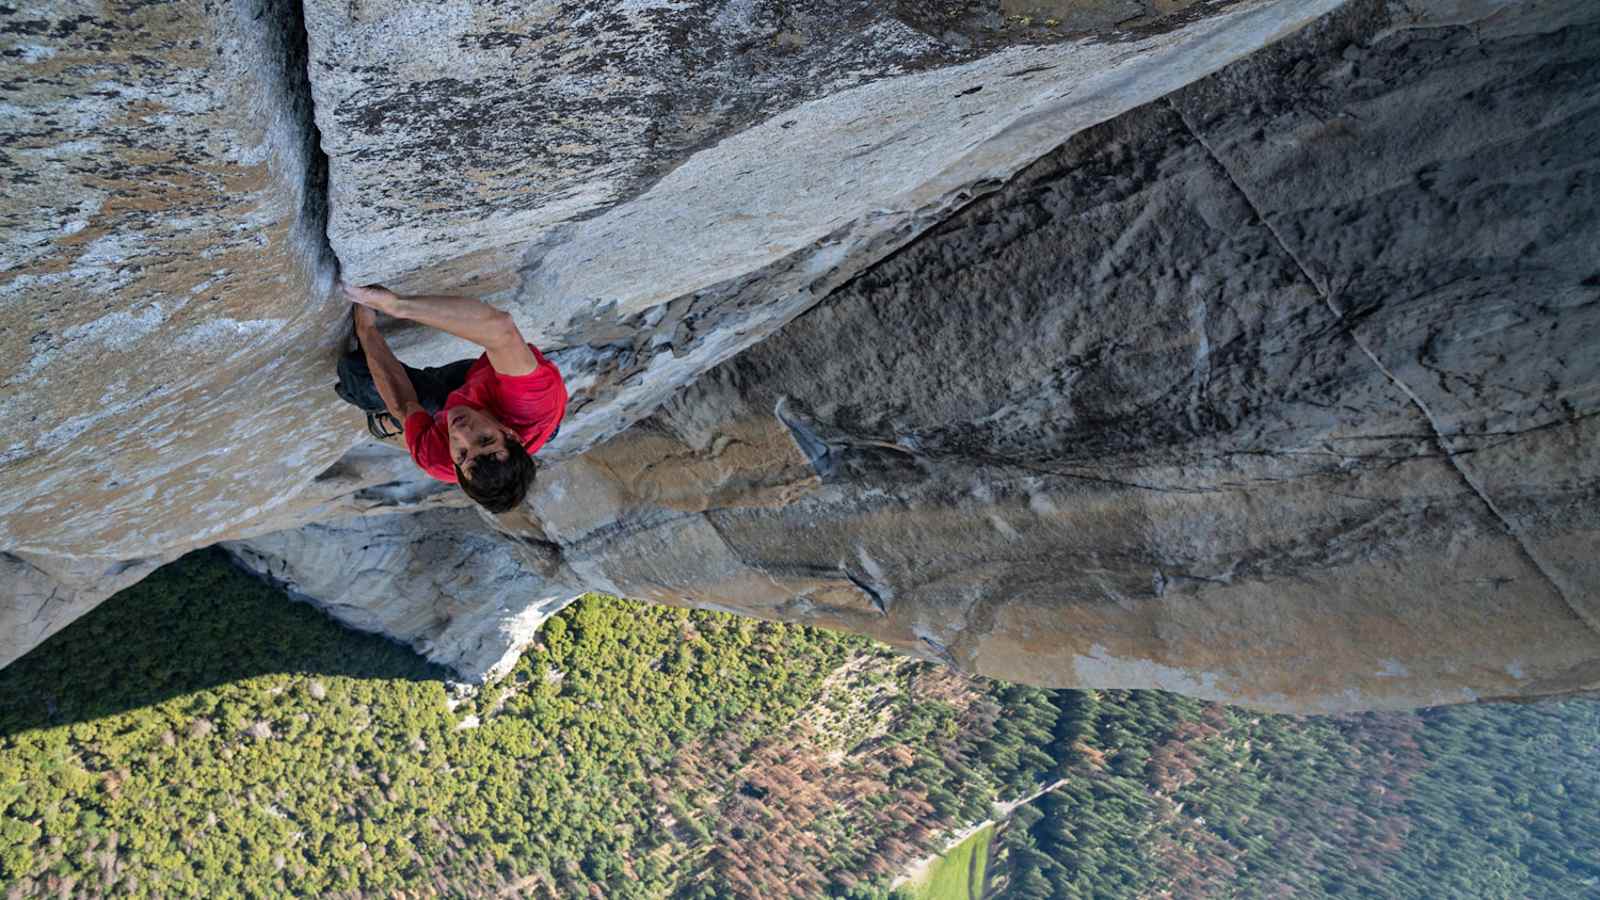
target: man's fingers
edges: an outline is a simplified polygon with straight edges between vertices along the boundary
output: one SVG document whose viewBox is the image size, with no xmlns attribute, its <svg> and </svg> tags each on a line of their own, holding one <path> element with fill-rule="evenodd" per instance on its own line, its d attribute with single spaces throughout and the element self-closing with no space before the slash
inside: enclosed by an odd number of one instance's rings
<svg viewBox="0 0 1600 900">
<path fill-rule="evenodd" d="M 369 307 L 373 306 L 373 299 L 371 295 L 362 288 L 348 285 L 344 285 L 343 290 L 347 299 L 353 303 L 363 306 Z"/>
<path fill-rule="evenodd" d="M 341 283 L 342 289 L 345 295 L 351 302 L 376 309 L 381 309 L 383 304 L 395 296 L 383 286 L 373 285 L 359 287 Z"/>
</svg>

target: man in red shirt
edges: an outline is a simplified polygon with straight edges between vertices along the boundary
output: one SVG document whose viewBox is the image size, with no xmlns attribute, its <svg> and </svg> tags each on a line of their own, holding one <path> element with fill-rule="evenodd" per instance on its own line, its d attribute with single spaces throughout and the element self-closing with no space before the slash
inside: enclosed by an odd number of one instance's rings
<svg viewBox="0 0 1600 900">
<path fill-rule="evenodd" d="M 473 298 L 443 296 L 400 296 L 379 286 L 355 287 L 345 285 L 342 290 L 355 305 L 356 334 L 373 382 L 390 414 L 402 424 L 406 444 L 414 460 L 429 475 L 444 482 L 459 483 L 467 495 L 490 512 L 502 514 L 521 503 L 537 472 L 532 456 L 557 432 L 569 398 L 559 370 L 522 337 L 510 314 Z M 464 382 L 450 392 L 435 413 L 421 403 L 407 368 L 392 354 L 377 325 L 376 312 L 425 324 L 485 347 L 486 352 L 466 369 Z"/>
</svg>

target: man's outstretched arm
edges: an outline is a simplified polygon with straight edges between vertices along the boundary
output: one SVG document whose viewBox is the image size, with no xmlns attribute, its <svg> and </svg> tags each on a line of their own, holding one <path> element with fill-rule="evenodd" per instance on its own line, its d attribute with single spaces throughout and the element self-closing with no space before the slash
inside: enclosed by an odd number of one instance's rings
<svg viewBox="0 0 1600 900">
<path fill-rule="evenodd" d="M 376 316 L 372 309 L 356 305 L 354 309 L 355 329 L 376 387 L 390 413 L 402 424 L 413 413 L 424 410 L 419 401 L 415 389 L 402 365 L 388 346 L 376 323 Z"/>
<path fill-rule="evenodd" d="M 446 332 L 484 347 L 495 371 L 505 375 L 526 375 L 536 370 L 538 363 L 509 313 L 473 298 L 453 296 L 401 296 L 378 286 L 354 287 L 346 285 L 344 291 L 352 302 L 375 309 L 396 318 L 412 320 Z"/>
</svg>

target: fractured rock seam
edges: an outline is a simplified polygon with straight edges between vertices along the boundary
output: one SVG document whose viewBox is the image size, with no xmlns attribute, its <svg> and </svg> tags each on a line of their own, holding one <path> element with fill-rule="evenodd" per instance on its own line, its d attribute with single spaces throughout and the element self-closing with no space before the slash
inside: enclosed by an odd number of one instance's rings
<svg viewBox="0 0 1600 900">
<path fill-rule="evenodd" d="M 1425 418 L 1432 431 L 1431 437 L 1452 469 L 1511 537 L 1526 560 L 1570 610 L 1596 635 L 1600 635 L 1600 618 L 1573 599 L 1556 578 L 1547 563 L 1537 555 L 1521 531 L 1499 508 L 1477 482 L 1456 459 L 1456 455 L 1432 411 L 1421 397 L 1386 365 L 1357 333 L 1332 294 L 1289 245 L 1225 162 L 1180 108 L 1168 97 L 1162 100 L 1176 113 L 1187 131 L 1206 152 L 1278 245 L 1320 297 L 1347 335 L 1385 378 L 1404 394 Z"/>
<path fill-rule="evenodd" d="M 310 55 L 303 0 L 265 0 L 256 6 L 236 5 L 241 31 L 257 33 L 261 52 L 258 61 L 269 96 L 265 98 L 271 114 L 288 125 L 289 139 L 297 145 L 288 147 L 286 156 L 302 169 L 295 176 L 301 184 L 302 195 L 296 231 L 318 276 L 336 275 L 340 264 L 329 237 L 330 209 L 329 159 L 322 149 L 321 134 L 315 120 L 314 97 L 310 82 Z M 310 300 L 314 303 L 322 299 L 314 295 Z M 322 277 L 313 280 L 323 284 Z"/>
</svg>

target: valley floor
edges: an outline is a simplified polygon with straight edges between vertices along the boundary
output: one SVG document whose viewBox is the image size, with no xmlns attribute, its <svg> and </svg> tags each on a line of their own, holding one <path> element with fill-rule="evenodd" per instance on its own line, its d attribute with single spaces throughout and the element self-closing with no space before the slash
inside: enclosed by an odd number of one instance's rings
<svg viewBox="0 0 1600 900">
<path fill-rule="evenodd" d="M 508 678 L 470 696 L 400 645 L 343 629 L 204 552 L 181 560 L 111 600 L 0 673 L 0 882 L 5 896 L 327 896 L 888 897 L 892 880 L 980 823 L 996 820 L 896 890 L 906 895 L 1043 897 L 1384 896 L 1576 897 L 1600 886 L 1599 705 L 1592 702 L 1459 708 L 1332 719 L 1267 716 L 1160 693 L 1051 691 L 978 679 L 898 656 L 859 637 L 591 595 L 551 620 Z"/>
</svg>

